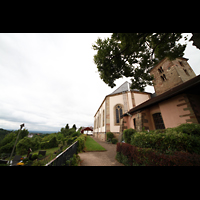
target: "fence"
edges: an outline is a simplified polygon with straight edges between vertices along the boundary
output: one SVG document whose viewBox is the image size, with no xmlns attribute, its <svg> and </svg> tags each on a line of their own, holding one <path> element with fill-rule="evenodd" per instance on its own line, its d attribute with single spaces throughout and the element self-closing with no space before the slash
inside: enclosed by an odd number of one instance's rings
<svg viewBox="0 0 200 200">
<path fill-rule="evenodd" d="M 67 160 L 68 160 L 74 156 L 72 155 L 77 153 L 77 147 L 78 141 L 77 141 L 74 143 L 65 150 L 55 157 L 55 158 L 45 165 L 46 166 L 61 166 L 65 164 Z"/>
</svg>

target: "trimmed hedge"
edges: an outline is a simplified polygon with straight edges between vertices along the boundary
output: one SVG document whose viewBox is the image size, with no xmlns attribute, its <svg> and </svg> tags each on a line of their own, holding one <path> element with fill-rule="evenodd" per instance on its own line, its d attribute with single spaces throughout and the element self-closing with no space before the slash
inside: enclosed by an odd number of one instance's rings
<svg viewBox="0 0 200 200">
<path fill-rule="evenodd" d="M 186 133 L 179 132 L 176 130 L 179 130 L 178 127 L 176 128 L 169 128 L 164 131 L 160 132 L 159 131 L 159 130 L 147 132 L 148 131 L 138 132 L 134 133 L 131 137 L 131 141 L 130 143 L 131 145 L 143 148 L 151 148 L 163 153 L 165 152 L 172 151 L 186 151 L 190 153 L 193 153 L 200 154 L 200 136 L 191 134 L 189 135 Z"/>
<path fill-rule="evenodd" d="M 87 135 L 82 134 L 82 135 L 77 138 L 78 144 L 77 148 L 77 152 L 79 152 L 83 151 L 83 150 L 85 147 L 85 142 Z"/>
<path fill-rule="evenodd" d="M 113 140 L 111 139 L 114 138 L 114 134 L 112 132 L 108 132 L 106 133 L 107 137 L 107 141 Z"/>
<path fill-rule="evenodd" d="M 195 154 L 195 153 L 191 154 L 187 152 L 175 151 L 177 152 L 170 152 L 170 154 L 165 154 L 161 153 L 149 148 L 142 148 L 138 147 L 125 143 L 117 143 L 117 153 L 116 158 L 118 161 L 123 163 L 124 165 L 131 166 L 143 165 L 148 166 L 200 166 L 200 155 Z"/>
<path fill-rule="evenodd" d="M 131 137 L 135 132 L 136 134 L 136 130 L 131 128 L 129 129 L 127 129 L 123 131 L 123 136 L 125 143 L 126 143 L 130 144 L 131 142 Z"/>
</svg>

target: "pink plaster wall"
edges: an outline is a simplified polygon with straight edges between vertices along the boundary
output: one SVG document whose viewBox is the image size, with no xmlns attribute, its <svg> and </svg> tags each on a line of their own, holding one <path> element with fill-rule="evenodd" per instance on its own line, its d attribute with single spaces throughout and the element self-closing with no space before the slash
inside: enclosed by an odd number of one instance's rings
<svg viewBox="0 0 200 200">
<path fill-rule="evenodd" d="M 179 116 L 182 115 L 190 114 L 190 110 L 184 110 L 182 109 L 187 108 L 187 105 L 177 106 L 178 105 L 182 103 L 185 103 L 185 100 L 179 101 L 184 98 L 183 95 L 178 95 L 180 96 L 177 96 L 168 100 L 166 100 L 160 103 L 159 105 L 162 116 L 165 126 L 165 128 L 170 128 L 175 127 L 183 123 L 186 123 L 186 119 L 190 119 L 190 117 L 189 116 L 181 117 Z"/>
<path fill-rule="evenodd" d="M 147 94 L 143 93 L 145 94 L 137 93 L 134 92 L 135 106 L 137 106 L 142 103 L 146 101 L 150 98 L 149 95 L 150 94 Z"/>
</svg>

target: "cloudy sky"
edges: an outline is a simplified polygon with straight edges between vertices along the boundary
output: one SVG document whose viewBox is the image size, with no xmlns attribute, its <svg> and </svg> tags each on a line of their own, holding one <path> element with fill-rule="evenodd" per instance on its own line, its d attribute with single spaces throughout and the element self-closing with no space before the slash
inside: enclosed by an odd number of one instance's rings
<svg viewBox="0 0 200 200">
<path fill-rule="evenodd" d="M 19 129 L 21 123 L 25 123 L 25 127 L 29 130 L 58 131 L 68 123 L 71 128 L 74 123 L 77 127 L 84 126 L 93 126 L 93 117 L 106 95 L 112 92 L 123 83 L 128 80 L 130 83 L 130 78 L 124 78 L 116 81 L 116 87 L 112 89 L 105 84 L 99 77 L 95 63 L 94 65 L 93 57 L 96 52 L 92 49 L 92 45 L 99 37 L 103 39 L 108 37 L 112 34 L 106 33 L 82 33 L 84 34 L 76 33 L 18 33 L 0 33 L 0 128 L 9 129 Z M 200 74 L 200 51 L 189 42 L 188 43 L 184 57 L 189 58 L 189 63 L 193 69 L 197 76 Z M 154 92 L 153 87 L 147 87 L 146 92 Z M 189 33 L 189 38 L 192 36 Z"/>
</svg>

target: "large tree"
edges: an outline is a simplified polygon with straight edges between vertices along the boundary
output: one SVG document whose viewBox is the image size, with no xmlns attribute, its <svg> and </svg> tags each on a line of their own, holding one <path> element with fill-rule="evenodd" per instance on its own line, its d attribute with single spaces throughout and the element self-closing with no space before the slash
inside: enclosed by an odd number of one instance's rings
<svg viewBox="0 0 200 200">
<path fill-rule="evenodd" d="M 160 61 L 167 56 L 171 60 L 184 55 L 186 44 L 180 44 L 179 41 L 182 37 L 181 33 L 113 33 L 111 37 L 103 40 L 99 38 L 97 39 L 96 43 L 92 45 L 94 50 L 97 50 L 97 54 L 94 57 L 94 61 L 97 66 L 99 74 L 101 79 L 112 88 L 115 86 L 114 80 L 124 77 L 131 77 L 132 82 L 131 87 L 133 89 L 139 89 L 140 91 L 144 91 L 144 88 L 148 85 L 153 85 L 152 81 L 153 77 L 149 73 L 153 66 L 154 66 Z M 187 36 L 183 39 L 187 40 Z"/>
</svg>

